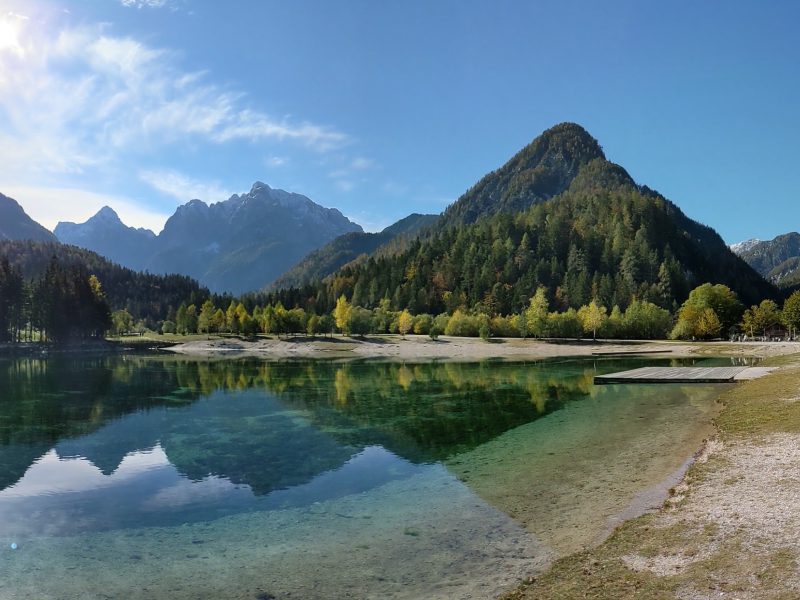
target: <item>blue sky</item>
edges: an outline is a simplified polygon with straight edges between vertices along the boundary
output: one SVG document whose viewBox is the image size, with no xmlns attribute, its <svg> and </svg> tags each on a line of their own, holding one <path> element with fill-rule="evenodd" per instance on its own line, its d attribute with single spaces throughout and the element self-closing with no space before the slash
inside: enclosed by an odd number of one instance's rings
<svg viewBox="0 0 800 600">
<path fill-rule="evenodd" d="M 159 230 L 177 205 L 196 197 L 211 203 L 248 190 L 255 180 L 307 195 L 320 204 L 336 207 L 369 230 L 379 229 L 412 212 L 439 212 L 487 172 L 498 167 L 543 130 L 561 121 L 579 122 L 601 142 L 609 159 L 624 166 L 638 180 L 674 200 L 688 215 L 717 229 L 728 242 L 800 229 L 794 176 L 799 154 L 800 38 L 795 32 L 800 6 L 792 2 L 653 2 L 499 1 L 310 2 L 155 0 L 0 0 L 0 191 L 17 199 L 35 219 L 52 228 L 58 220 L 85 220 L 105 203 L 115 207 L 127 223 Z"/>
</svg>

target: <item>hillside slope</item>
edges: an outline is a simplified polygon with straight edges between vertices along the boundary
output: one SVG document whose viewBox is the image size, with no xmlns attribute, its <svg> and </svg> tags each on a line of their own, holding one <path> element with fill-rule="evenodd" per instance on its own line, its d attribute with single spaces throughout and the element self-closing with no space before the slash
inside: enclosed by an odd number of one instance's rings
<svg viewBox="0 0 800 600">
<path fill-rule="evenodd" d="M 704 282 L 727 284 L 747 303 L 779 297 L 779 291 L 733 253 L 715 231 L 688 218 L 677 206 L 646 186 L 637 185 L 623 168 L 606 160 L 591 136 L 573 123 L 551 128 L 503 167 L 484 177 L 448 211 L 432 232 L 397 255 L 375 255 L 357 265 L 346 266 L 319 287 L 316 295 L 329 303 L 344 292 L 356 305 L 373 306 L 387 296 L 395 308 L 409 307 L 412 311 L 437 313 L 462 307 L 504 314 L 520 311 L 539 285 L 547 287 L 552 308 L 578 307 L 596 298 L 608 307 L 617 305 L 624 309 L 634 298 L 648 300 L 670 309 L 683 302 L 692 288 Z M 550 157 L 535 162 L 537 166 L 557 167 L 546 193 L 566 189 L 548 200 L 532 178 L 523 175 L 528 155 Z M 519 181 L 529 181 L 530 188 L 520 187 Z"/>
<path fill-rule="evenodd" d="M 111 310 L 127 309 L 134 317 L 144 319 L 152 326 L 165 319 L 183 302 L 200 304 L 210 293 L 189 277 L 178 275 L 158 275 L 137 272 L 120 266 L 93 252 L 77 247 L 57 243 L 24 241 L 0 241 L 0 257 L 7 257 L 11 265 L 21 270 L 24 277 L 29 280 L 40 278 L 53 258 L 66 266 L 81 266 L 89 273 L 97 276 L 103 287 Z"/>
<path fill-rule="evenodd" d="M 56 238 L 51 232 L 29 217 L 17 201 L 0 193 L 0 240 L 29 240 L 47 242 L 56 242 Z"/>
<path fill-rule="evenodd" d="M 746 262 L 768 280 L 781 287 L 791 287 L 800 283 L 800 233 L 792 232 L 777 237 L 768 241 L 753 240 L 732 246 L 733 250 Z"/>
<path fill-rule="evenodd" d="M 338 237 L 322 247 L 310 253 L 288 271 L 275 280 L 267 289 L 298 288 L 323 279 L 345 265 L 364 256 L 370 255 L 400 237 L 408 239 L 416 237 L 421 232 L 439 221 L 440 215 L 424 215 L 414 213 L 377 233 L 352 232 Z"/>
</svg>

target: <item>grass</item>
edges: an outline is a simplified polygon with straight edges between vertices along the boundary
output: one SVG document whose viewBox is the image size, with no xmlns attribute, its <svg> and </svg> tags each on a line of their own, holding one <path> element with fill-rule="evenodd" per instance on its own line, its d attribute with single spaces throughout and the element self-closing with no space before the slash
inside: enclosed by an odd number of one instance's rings
<svg viewBox="0 0 800 600">
<path fill-rule="evenodd" d="M 708 462 L 693 464 L 686 476 L 686 497 L 666 503 L 662 513 L 646 515 L 623 524 L 601 546 L 557 560 L 548 571 L 536 578 L 529 579 L 516 589 L 504 596 L 504 600 L 553 599 L 626 599 L 657 600 L 680 597 L 713 597 L 797 598 L 797 592 L 788 581 L 797 576 L 798 560 L 795 547 L 757 546 L 739 534 L 725 535 L 712 523 L 700 524 L 683 513 L 691 499 L 692 487 L 714 473 L 725 472 L 726 460 L 712 455 Z M 724 407 L 715 422 L 721 439 L 727 444 L 754 443 L 773 433 L 800 433 L 800 355 L 768 359 L 764 366 L 780 366 L 780 370 L 764 378 L 740 384 L 723 393 L 720 399 Z M 637 560 L 659 567 L 655 569 L 634 568 Z M 722 485 L 735 485 L 736 478 L 725 478 Z"/>
</svg>

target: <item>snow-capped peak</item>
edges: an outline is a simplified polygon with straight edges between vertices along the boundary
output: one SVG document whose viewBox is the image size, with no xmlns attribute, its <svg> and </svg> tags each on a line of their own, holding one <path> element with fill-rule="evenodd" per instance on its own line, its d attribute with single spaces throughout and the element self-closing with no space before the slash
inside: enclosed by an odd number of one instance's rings
<svg viewBox="0 0 800 600">
<path fill-rule="evenodd" d="M 752 239 L 733 244 L 729 246 L 732 252 L 738 255 L 742 254 L 750 250 L 762 242 L 762 240 L 758 239 Z"/>
</svg>

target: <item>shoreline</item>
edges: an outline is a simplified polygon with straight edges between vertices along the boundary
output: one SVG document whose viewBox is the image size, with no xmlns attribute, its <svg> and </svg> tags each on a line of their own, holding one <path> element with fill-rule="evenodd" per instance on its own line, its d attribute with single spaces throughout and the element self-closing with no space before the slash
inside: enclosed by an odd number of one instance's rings
<svg viewBox="0 0 800 600">
<path fill-rule="evenodd" d="M 228 358 L 251 357 L 276 360 L 293 359 L 351 359 L 428 360 L 466 362 L 494 359 L 523 360 L 564 357 L 611 356 L 619 358 L 644 354 L 660 357 L 718 356 L 767 358 L 800 352 L 800 342 L 760 342 L 756 343 L 647 341 L 637 340 L 545 340 L 510 338 L 494 338 L 489 341 L 473 338 L 441 336 L 436 342 L 423 335 L 395 336 L 369 336 L 362 339 L 341 337 L 325 338 L 262 338 L 255 341 L 246 341 L 234 338 L 196 339 L 177 343 L 162 350 L 181 355 L 206 358 Z"/>
<path fill-rule="evenodd" d="M 800 593 L 800 574 L 796 567 L 800 558 L 800 479 L 796 474 L 800 466 L 800 354 L 772 357 L 767 364 L 778 368 L 767 376 L 731 387 L 718 396 L 723 408 L 714 420 L 714 434 L 693 457 L 683 477 L 667 491 L 668 497 L 653 511 L 622 519 L 607 539 L 594 546 L 556 560 L 544 572 L 530 576 L 522 585 L 501 597 L 505 600 L 552 598 L 585 598 L 634 597 L 643 599 L 732 597 L 739 598 L 797 597 Z"/>
<path fill-rule="evenodd" d="M 617 358 L 649 356 L 657 358 L 718 357 L 766 359 L 800 353 L 800 342 L 696 342 L 661 340 L 588 340 L 496 338 L 487 341 L 477 338 L 441 336 L 435 342 L 425 335 L 406 335 L 387 334 L 357 338 L 339 336 L 314 338 L 302 336 L 284 338 L 262 337 L 252 340 L 224 336 L 171 336 L 149 335 L 138 337 L 113 338 L 61 345 L 33 343 L 0 343 L 0 357 L 40 356 L 78 354 L 167 353 L 196 358 L 215 359 L 259 358 L 264 360 L 319 359 L 350 360 L 376 359 L 396 361 L 476 362 L 486 360 L 514 360 L 518 361 L 576 357 Z"/>
<path fill-rule="evenodd" d="M 679 468 L 655 485 L 643 486 L 628 506 L 614 515 L 592 543 L 558 555 L 551 564 L 532 566 L 527 580 L 501 597 L 507 600 L 527 598 L 599 598 L 618 597 L 657 598 L 707 598 L 700 591 L 712 589 L 714 597 L 737 591 L 744 597 L 800 596 L 800 575 L 794 566 L 800 562 L 800 428 L 800 343 L 774 342 L 738 343 L 724 342 L 690 343 L 662 341 L 590 341 L 576 342 L 506 339 L 488 342 L 475 338 L 444 338 L 435 343 L 425 336 L 383 336 L 365 339 L 260 339 L 252 343 L 232 338 L 194 339 L 165 348 L 171 341 L 144 337 L 64 348 L 25 348 L 31 354 L 61 354 L 73 351 L 107 353 L 159 351 L 162 356 L 176 355 L 201 360 L 256 358 L 267 360 L 311 360 L 315 359 L 468 362 L 487 360 L 527 360 L 594 356 L 598 358 L 646 355 L 656 358 L 725 356 L 735 359 L 755 357 L 778 369 L 765 377 L 728 387 L 716 396 L 724 407 L 713 419 L 713 432 L 700 443 L 697 439 Z"/>
<path fill-rule="evenodd" d="M 594 546 L 601 542 L 623 521 L 660 506 L 712 429 L 711 421 L 720 409 L 716 401 L 720 391 L 715 385 L 695 386 L 648 386 L 642 395 L 629 385 L 615 390 L 601 386 L 593 396 L 565 407 L 562 412 L 514 429 L 472 451 L 445 462 L 449 469 L 472 488 L 476 494 L 515 519 L 552 550 L 553 561 Z"/>
</svg>

